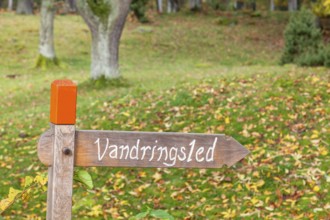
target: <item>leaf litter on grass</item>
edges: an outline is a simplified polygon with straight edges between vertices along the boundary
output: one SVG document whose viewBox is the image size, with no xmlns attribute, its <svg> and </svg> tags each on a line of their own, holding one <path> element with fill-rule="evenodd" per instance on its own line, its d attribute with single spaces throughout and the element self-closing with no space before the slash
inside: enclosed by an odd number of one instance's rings
<svg viewBox="0 0 330 220">
<path fill-rule="evenodd" d="M 106 101 L 96 102 L 84 109 L 84 113 L 79 116 L 77 127 L 97 129 L 143 131 L 178 132 L 223 133 L 234 137 L 251 151 L 250 155 L 232 168 L 208 169 L 189 169 L 91 168 L 87 169 L 92 175 L 95 185 L 93 189 L 80 189 L 75 183 L 73 218 L 80 218 L 87 216 L 94 219 L 112 218 L 119 219 L 126 219 L 139 213 L 149 207 L 155 210 L 164 210 L 178 219 L 231 219 L 235 218 L 254 219 L 258 218 L 267 219 L 282 218 L 286 217 L 296 219 L 328 219 L 330 209 L 329 186 L 330 177 L 329 162 L 329 107 L 330 81 L 328 72 L 314 73 L 307 72 L 290 72 L 279 74 L 253 74 L 246 76 L 233 76 L 219 77 L 212 80 L 204 80 L 197 84 L 188 84 L 161 92 L 149 91 L 139 91 L 123 97 L 115 96 Z M 31 130 L 28 136 L 22 137 L 13 133 L 12 126 L 5 126 L 1 131 L 8 133 L 0 141 L 0 147 L 13 145 L 19 158 L 15 158 L 13 153 L 2 155 L 0 164 L 1 170 L 21 170 L 17 166 L 25 161 L 27 152 L 34 154 L 32 147 L 37 137 Z M 15 204 L 10 211 L 3 213 L 4 217 L 23 215 L 27 217 L 45 215 L 45 195 L 41 197 L 34 196 L 34 203 L 24 202 L 25 214 L 21 211 L 20 204 Z M 16 174 L 12 173 L 12 178 L 22 179 L 20 172 L 40 172 L 40 166 L 35 158 L 32 164 Z M 25 125 L 19 125 L 17 129 L 28 130 Z M 21 123 L 31 124 L 30 117 Z M 4 181 L 3 185 L 10 186 L 12 182 Z"/>
</svg>

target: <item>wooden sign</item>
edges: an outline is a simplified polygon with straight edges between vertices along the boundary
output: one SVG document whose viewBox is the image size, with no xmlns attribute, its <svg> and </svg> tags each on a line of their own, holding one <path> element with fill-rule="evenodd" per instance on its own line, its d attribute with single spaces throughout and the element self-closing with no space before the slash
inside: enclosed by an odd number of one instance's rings
<svg viewBox="0 0 330 220">
<path fill-rule="evenodd" d="M 206 134 L 168 133 L 138 132 L 110 131 L 81 131 L 77 130 L 75 133 L 75 166 L 98 166 L 121 167 L 174 167 L 197 168 L 218 168 L 224 165 L 231 166 L 246 156 L 249 152 L 244 147 L 231 137 L 220 134 L 216 135 Z M 51 166 L 53 158 L 52 155 L 52 141 L 55 131 L 51 129 L 42 136 L 39 142 L 38 151 L 39 158 L 46 166 Z"/>
<path fill-rule="evenodd" d="M 38 156 L 41 162 L 49 166 L 48 175 L 47 220 L 55 220 L 71 219 L 73 170 L 74 166 L 97 166 L 120 167 L 171 167 L 194 168 L 218 168 L 224 165 L 231 166 L 249 154 L 249 151 L 231 137 L 221 134 L 198 134 L 176 133 L 137 132 L 121 131 L 109 131 L 75 130 L 76 110 L 76 98 L 77 88 L 75 84 L 68 80 L 55 80 L 51 86 L 51 107 L 50 114 L 51 128 L 42 135 L 38 144 Z"/>
</svg>

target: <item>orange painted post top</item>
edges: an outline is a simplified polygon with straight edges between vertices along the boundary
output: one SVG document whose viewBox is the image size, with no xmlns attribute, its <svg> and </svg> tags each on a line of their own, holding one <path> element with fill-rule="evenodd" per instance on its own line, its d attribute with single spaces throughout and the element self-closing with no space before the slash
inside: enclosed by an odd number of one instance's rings
<svg viewBox="0 0 330 220">
<path fill-rule="evenodd" d="M 75 124 L 76 120 L 76 110 L 77 90 L 77 86 L 70 80 L 55 80 L 51 85 L 51 97 L 50 118 L 50 122 L 54 124 L 61 125 L 71 125 Z"/>
</svg>

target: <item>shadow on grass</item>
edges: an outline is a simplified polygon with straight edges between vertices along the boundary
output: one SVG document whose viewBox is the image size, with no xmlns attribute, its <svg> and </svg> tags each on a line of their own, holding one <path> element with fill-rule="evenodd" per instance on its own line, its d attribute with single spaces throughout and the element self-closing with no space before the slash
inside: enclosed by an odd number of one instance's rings
<svg viewBox="0 0 330 220">
<path fill-rule="evenodd" d="M 101 90 L 105 89 L 114 88 L 127 88 L 131 86 L 131 85 L 128 80 L 122 77 L 115 79 L 107 79 L 104 77 L 102 77 L 95 80 L 91 79 L 90 79 L 84 82 L 79 85 L 80 88 L 88 90 L 93 89 Z"/>
</svg>

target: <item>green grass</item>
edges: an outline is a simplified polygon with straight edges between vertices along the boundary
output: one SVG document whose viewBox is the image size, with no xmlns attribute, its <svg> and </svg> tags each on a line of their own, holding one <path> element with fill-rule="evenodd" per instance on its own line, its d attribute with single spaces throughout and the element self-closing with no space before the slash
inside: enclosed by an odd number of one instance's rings
<svg viewBox="0 0 330 220">
<path fill-rule="evenodd" d="M 290 65 L 277 66 L 283 44 L 282 34 L 288 15 L 284 13 L 266 15 L 261 18 L 251 18 L 246 15 L 237 15 L 238 24 L 234 26 L 217 25 L 217 15 L 167 15 L 153 18 L 153 23 L 145 26 L 132 22 L 127 23 L 120 46 L 120 62 L 123 78 L 116 82 L 89 81 L 90 47 L 90 37 L 87 27 L 79 16 L 56 16 L 56 52 L 64 67 L 45 70 L 32 69 L 37 53 L 39 16 L 18 16 L 7 13 L 0 14 L 0 57 L 0 176 L 0 199 L 5 198 L 10 187 L 21 188 L 26 176 L 48 171 L 38 160 L 36 152 L 36 143 L 41 134 L 48 128 L 50 84 L 55 79 L 69 78 L 78 83 L 78 98 L 77 127 L 83 129 L 104 129 L 113 130 L 224 133 L 232 136 L 248 148 L 252 152 L 247 158 L 232 168 L 210 169 L 155 169 L 87 168 L 93 177 L 95 186 L 94 190 L 86 190 L 76 183 L 74 189 L 73 219 L 125 219 L 148 208 L 166 210 L 177 219 L 243 219 L 327 219 L 330 214 L 329 160 L 330 70 L 325 68 L 302 68 Z M 25 201 L 19 201 L 3 214 L 3 218 L 45 219 L 46 193 L 40 193 Z"/>
</svg>

